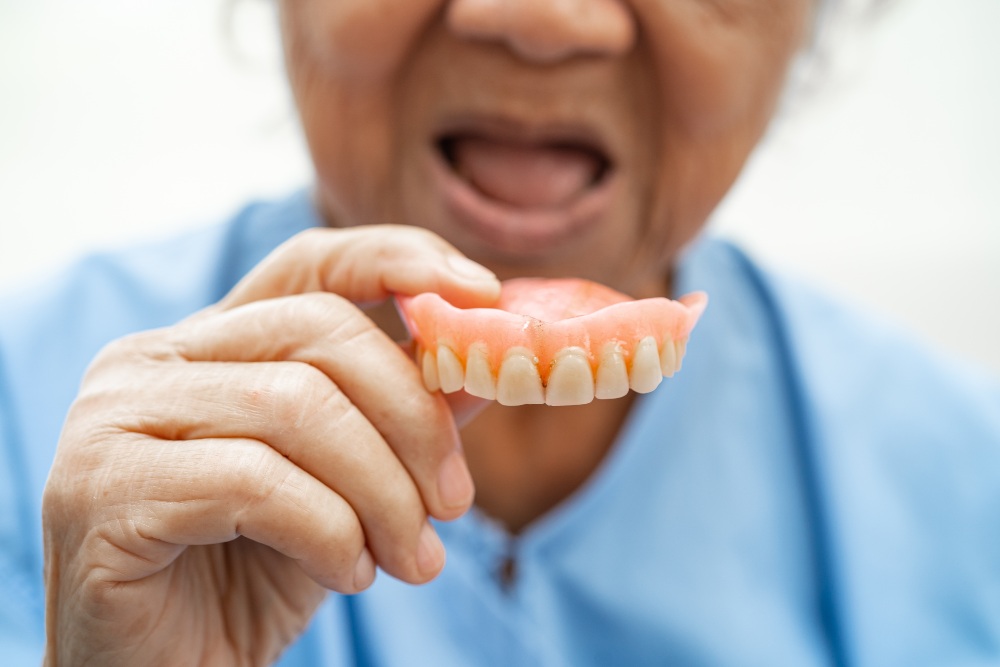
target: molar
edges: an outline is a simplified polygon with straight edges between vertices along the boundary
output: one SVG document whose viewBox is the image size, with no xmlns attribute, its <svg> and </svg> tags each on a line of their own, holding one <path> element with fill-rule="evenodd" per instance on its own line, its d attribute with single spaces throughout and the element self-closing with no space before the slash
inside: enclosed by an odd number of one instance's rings
<svg viewBox="0 0 1000 667">
<path fill-rule="evenodd" d="M 489 362 L 487 348 L 485 342 L 477 342 L 470 345 L 467 355 L 464 386 L 465 391 L 471 395 L 490 400 L 494 400 L 497 396 L 496 379 L 493 374 Z"/>
<path fill-rule="evenodd" d="M 531 351 L 523 347 L 513 347 L 507 352 L 499 371 L 496 391 L 497 395 L 496 400 L 503 405 L 511 406 L 529 404 L 541 404 L 545 402 L 544 391 L 534 355 Z"/>
<path fill-rule="evenodd" d="M 651 336 L 647 336 L 637 344 L 632 358 L 632 366 L 630 374 L 630 388 L 639 393 L 647 393 L 653 391 L 662 380 L 660 358 L 655 339 Z"/>
<path fill-rule="evenodd" d="M 627 369 L 621 346 L 616 342 L 608 342 L 603 347 L 596 375 L 596 385 L 595 394 L 598 399 L 613 399 L 625 396 L 629 390 L 629 381 Z"/>
<path fill-rule="evenodd" d="M 443 344 L 439 344 L 437 352 L 437 366 L 438 378 L 441 390 L 446 393 L 451 393 L 462 389 L 464 385 L 464 373 L 461 362 L 456 355 L 450 348 Z"/>
<path fill-rule="evenodd" d="M 555 357 L 554 364 L 550 372 L 545 392 L 545 404 L 553 406 L 578 405 L 589 403 L 593 400 L 595 395 L 593 375 L 587 353 L 580 347 L 568 347 L 559 351 Z"/>
</svg>

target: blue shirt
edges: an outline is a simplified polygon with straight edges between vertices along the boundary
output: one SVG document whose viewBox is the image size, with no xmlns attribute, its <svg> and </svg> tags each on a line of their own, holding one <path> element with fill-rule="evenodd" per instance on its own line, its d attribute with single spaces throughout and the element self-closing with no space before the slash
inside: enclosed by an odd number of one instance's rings
<svg viewBox="0 0 1000 667">
<path fill-rule="evenodd" d="M 796 665 L 906 666 L 1000 664 L 1000 388 L 996 380 L 946 364 L 888 326 L 865 319 L 794 282 L 764 271 L 731 244 L 706 237 L 689 250 L 678 273 L 679 291 L 706 290 L 712 302 L 693 334 L 682 372 L 639 400 L 608 458 L 581 489 L 514 539 L 476 511 L 439 528 L 449 558 L 440 578 L 420 588 L 381 575 L 371 590 L 353 597 L 330 595 L 302 639 L 283 655 L 281 665 Z M 252 205 L 224 225 L 125 252 L 91 256 L 48 282 L 5 296 L 0 302 L 0 651 L 4 665 L 38 664 L 44 642 L 40 497 L 64 417 L 88 363 L 107 341 L 133 331 L 168 325 L 221 298 L 235 282 L 281 241 L 319 222 L 305 192 L 279 203 Z M 514 562 L 514 576 L 500 576 L 506 561 Z"/>
</svg>

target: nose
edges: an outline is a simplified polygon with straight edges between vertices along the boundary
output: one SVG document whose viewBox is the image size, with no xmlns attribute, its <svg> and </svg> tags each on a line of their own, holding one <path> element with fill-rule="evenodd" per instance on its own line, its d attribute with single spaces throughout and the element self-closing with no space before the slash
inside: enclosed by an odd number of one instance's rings
<svg viewBox="0 0 1000 667">
<path fill-rule="evenodd" d="M 501 42 L 523 59 L 541 63 L 553 63 L 578 55 L 620 55 L 630 50 L 636 38 L 635 18 L 622 0 L 452 0 L 447 9 L 446 20 L 450 29 L 461 37 Z"/>
</svg>

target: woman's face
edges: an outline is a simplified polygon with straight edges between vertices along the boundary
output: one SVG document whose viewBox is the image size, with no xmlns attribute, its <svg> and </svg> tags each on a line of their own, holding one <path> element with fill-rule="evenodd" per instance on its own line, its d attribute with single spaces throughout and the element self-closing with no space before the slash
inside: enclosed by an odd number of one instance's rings
<svg viewBox="0 0 1000 667">
<path fill-rule="evenodd" d="M 429 228 L 504 278 L 520 275 L 587 277 L 639 296 L 663 291 L 672 258 L 698 231 L 733 181 L 767 125 L 781 91 L 787 67 L 809 31 L 813 0 L 283 0 L 281 7 L 288 72 L 317 174 L 319 203 L 331 224 L 339 226 L 375 223 L 409 224 Z"/>
</svg>

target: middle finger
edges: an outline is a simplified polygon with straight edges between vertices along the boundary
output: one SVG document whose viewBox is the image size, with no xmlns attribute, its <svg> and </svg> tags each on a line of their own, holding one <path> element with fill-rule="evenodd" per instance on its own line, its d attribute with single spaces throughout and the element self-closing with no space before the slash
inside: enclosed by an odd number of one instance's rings
<svg viewBox="0 0 1000 667">
<path fill-rule="evenodd" d="M 236 363 L 232 362 L 194 362 L 182 364 L 164 363 L 149 367 L 147 377 L 135 378 L 147 388 L 140 394 L 132 390 L 127 416 L 115 418 L 115 425 L 124 430 L 138 431 L 165 441 L 189 441 L 213 439 L 253 439 L 262 441 L 345 499 L 357 514 L 376 562 L 389 574 L 416 584 L 427 580 L 439 570 L 441 545 L 429 525 L 422 498 L 412 478 L 378 430 L 328 377 L 311 365 L 295 362 Z"/>
</svg>

